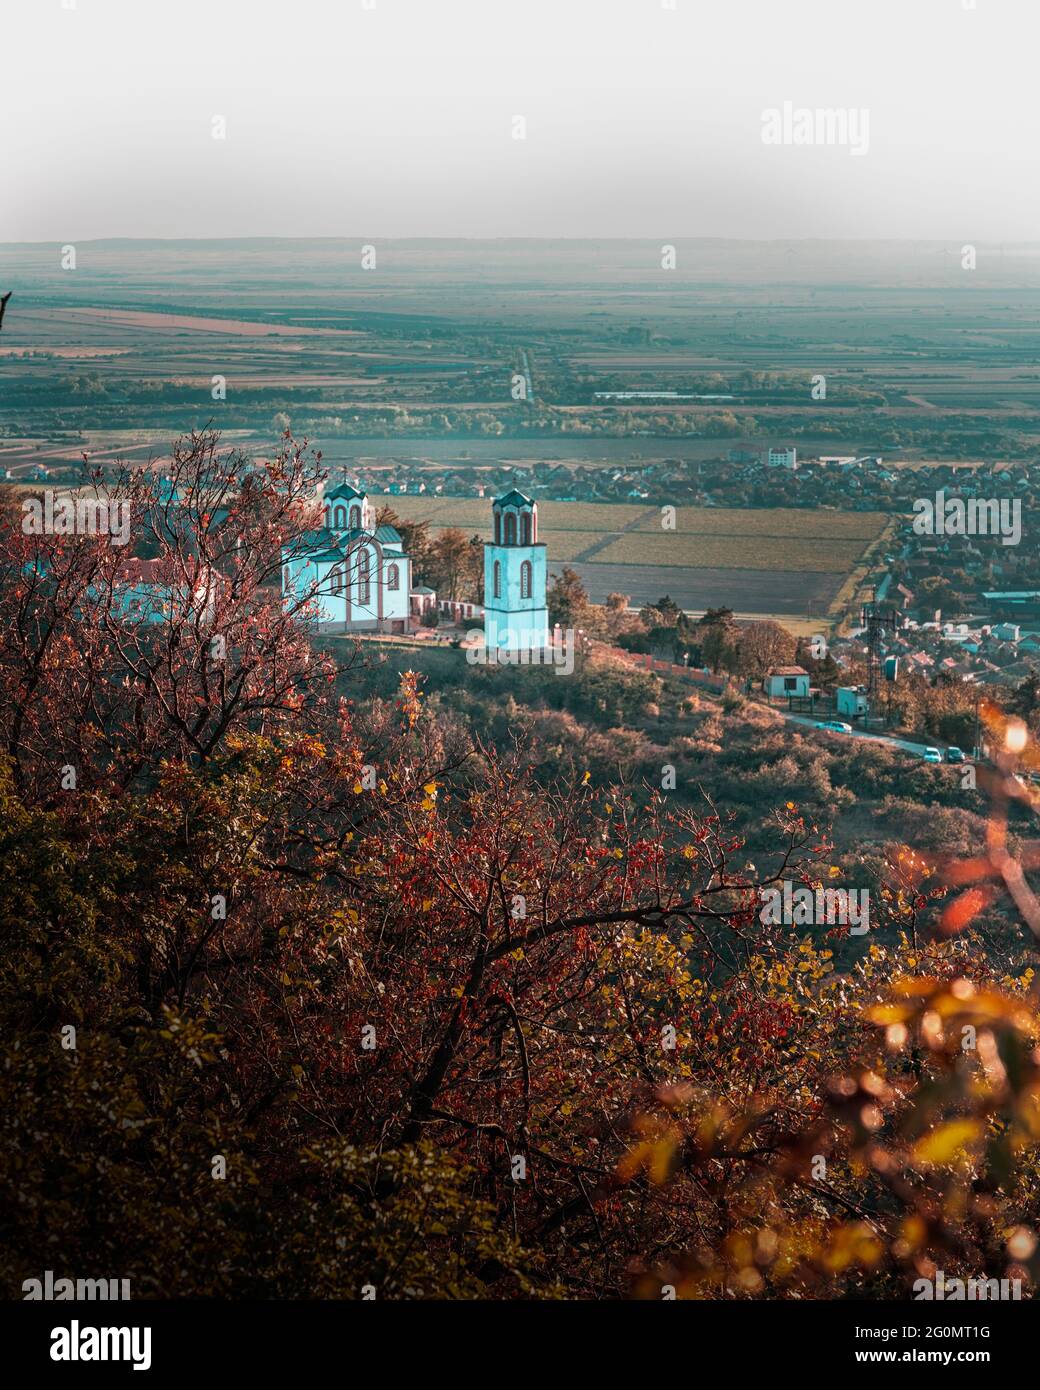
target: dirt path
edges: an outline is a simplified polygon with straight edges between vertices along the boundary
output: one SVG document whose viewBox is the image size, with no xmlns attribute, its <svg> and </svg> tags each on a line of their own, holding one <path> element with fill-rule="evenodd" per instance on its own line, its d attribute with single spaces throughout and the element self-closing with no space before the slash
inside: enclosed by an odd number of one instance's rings
<svg viewBox="0 0 1040 1390">
<path fill-rule="evenodd" d="M 659 514 L 659 508 L 652 507 L 647 509 L 617 531 L 605 535 L 574 557 L 570 564 L 586 562 L 602 551 L 616 539 L 620 536 L 638 528 L 640 524 L 650 516 Z"/>
</svg>

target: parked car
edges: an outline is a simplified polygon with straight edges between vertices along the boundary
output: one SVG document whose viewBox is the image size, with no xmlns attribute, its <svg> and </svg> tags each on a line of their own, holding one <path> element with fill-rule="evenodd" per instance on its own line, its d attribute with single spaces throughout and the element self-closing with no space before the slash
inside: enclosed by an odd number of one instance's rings
<svg viewBox="0 0 1040 1390">
<path fill-rule="evenodd" d="M 952 764 L 965 762 L 966 758 L 964 753 L 958 746 L 951 746 L 947 749 L 946 758 L 947 762 Z"/>
<path fill-rule="evenodd" d="M 922 756 L 924 761 L 931 763 L 942 763 L 943 759 L 942 755 L 939 749 L 928 745 L 924 750 Z"/>
<path fill-rule="evenodd" d="M 852 726 L 846 722 L 834 720 L 817 723 L 817 727 L 820 729 L 834 732 L 849 733 L 853 732 Z"/>
</svg>

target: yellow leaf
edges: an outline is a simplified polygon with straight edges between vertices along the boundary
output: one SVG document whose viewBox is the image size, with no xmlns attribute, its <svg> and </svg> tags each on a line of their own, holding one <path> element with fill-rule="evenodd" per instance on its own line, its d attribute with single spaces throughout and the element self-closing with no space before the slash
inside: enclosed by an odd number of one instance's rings
<svg viewBox="0 0 1040 1390">
<path fill-rule="evenodd" d="M 874 1006 L 866 1011 L 866 1018 L 872 1023 L 883 1026 L 904 1022 L 910 1018 L 912 1011 L 909 1005 L 889 1003 Z"/>
<path fill-rule="evenodd" d="M 968 1119 L 958 1119 L 944 1123 L 922 1139 L 914 1147 L 914 1157 L 925 1164 L 940 1165 L 950 1163 L 960 1154 L 965 1145 L 978 1138 L 983 1130 L 980 1121 Z"/>
</svg>

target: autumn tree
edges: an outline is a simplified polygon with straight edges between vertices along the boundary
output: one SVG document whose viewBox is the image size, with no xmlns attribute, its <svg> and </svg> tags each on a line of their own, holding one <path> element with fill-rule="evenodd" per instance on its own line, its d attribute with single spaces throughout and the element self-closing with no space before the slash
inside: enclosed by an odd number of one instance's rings
<svg viewBox="0 0 1040 1390">
<path fill-rule="evenodd" d="M 376 520 L 378 526 L 392 526 L 402 538 L 402 548 L 411 561 L 413 582 L 426 582 L 432 544 L 430 533 L 430 523 L 425 520 L 408 520 L 401 518 L 390 504 L 383 504 L 378 510 Z"/>
<path fill-rule="evenodd" d="M 715 673 L 723 669 L 732 670 L 736 664 L 739 635 L 739 630 L 729 609 L 725 608 L 707 609 L 695 626 L 695 630 L 701 661 Z"/>
<path fill-rule="evenodd" d="M 469 538 L 460 528 L 450 527 L 440 532 L 430 544 L 425 566 L 426 577 L 439 596 L 453 600 L 480 601 L 483 582 L 483 548 L 479 538 Z"/>
<path fill-rule="evenodd" d="M 547 592 L 547 606 L 551 625 L 559 624 L 564 629 L 586 627 L 592 617 L 590 604 L 586 588 L 576 571 L 564 564 L 559 573 L 552 573 Z"/>
<path fill-rule="evenodd" d="M 994 808 L 985 846 L 964 864 L 914 853 L 894 860 L 880 904 L 887 941 L 764 914 L 762 890 L 787 884 L 818 891 L 844 880 L 825 826 L 780 796 L 751 858 L 729 815 L 707 799 L 680 803 L 658 764 L 606 781 L 553 764 L 519 734 L 492 748 L 446 714 L 415 672 L 403 672 L 393 697 L 364 697 L 362 656 L 335 663 L 312 633 L 315 593 L 282 594 L 278 572 L 310 527 L 321 462 L 291 441 L 245 486 L 239 460 L 210 435 L 193 435 L 173 451 L 181 506 L 159 500 L 148 478 L 129 473 L 116 484 L 157 553 L 155 603 L 125 597 L 125 562 L 97 538 L 3 536 L 0 690 L 6 753 L 0 765 L 1 1178 L 11 1194 L 0 1275 L 10 1296 L 58 1250 L 77 1275 L 130 1277 L 135 1296 L 357 1297 L 370 1284 L 380 1297 L 659 1297 L 666 1283 L 685 1297 L 905 1297 L 908 1278 L 938 1270 L 1036 1276 L 1039 1175 L 1035 1154 L 1039 1029 L 1032 968 L 991 966 L 976 928 L 984 908 L 1002 897 L 1040 941 L 1040 906 L 1027 881 L 1040 856 L 1013 843 L 1008 809 L 1029 804 L 1018 770 L 1039 760 L 1024 726 L 987 707 Z M 574 673 L 573 700 L 602 700 L 631 726 L 653 676 L 590 662 Z M 700 628 L 730 633 L 724 612 Z"/>
<path fill-rule="evenodd" d="M 793 659 L 796 645 L 794 637 L 779 624 L 771 620 L 747 623 L 740 631 L 737 648 L 737 669 L 740 674 L 755 679 L 761 679 L 771 667 L 790 664 Z"/>
</svg>

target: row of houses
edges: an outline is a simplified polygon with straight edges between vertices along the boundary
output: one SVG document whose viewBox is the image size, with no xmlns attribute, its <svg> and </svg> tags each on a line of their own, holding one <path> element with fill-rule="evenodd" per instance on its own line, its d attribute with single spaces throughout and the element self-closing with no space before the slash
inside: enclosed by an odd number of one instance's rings
<svg viewBox="0 0 1040 1390">
<path fill-rule="evenodd" d="M 989 623 L 976 616 L 946 621 L 939 618 L 924 622 L 906 619 L 897 631 L 884 634 L 883 657 L 895 659 L 897 673 L 918 675 L 933 682 L 938 678 L 982 684 L 1016 684 L 1026 677 L 1040 660 L 1040 630 L 1029 632 L 1017 623 Z M 849 635 L 833 639 L 829 653 L 840 668 L 865 667 L 868 655 L 864 629 L 855 627 Z"/>
<path fill-rule="evenodd" d="M 886 511 L 909 514 L 915 499 L 945 488 L 964 496 L 998 496 L 1008 492 L 1021 499 L 1026 512 L 1040 495 L 1027 464 L 919 462 L 908 468 L 875 454 L 837 454 L 806 457 L 793 443 L 772 443 L 761 448 L 721 445 L 717 458 L 684 458 L 678 441 L 676 454 L 649 459 L 628 458 L 623 463 L 512 459 L 486 463 L 460 456 L 443 462 L 391 454 L 350 460 L 329 483 L 354 482 L 353 471 L 362 466 L 373 492 L 436 497 L 494 497 L 515 486 L 533 498 L 569 501 L 645 501 L 649 504 L 693 505 L 711 507 L 784 506 Z M 1005 556 L 1009 575 L 1014 576 L 1021 557 Z M 38 481 L 47 479 L 49 468 L 41 465 L 33 476 Z M 1039 573 L 1029 587 L 1040 588 Z M 1008 588 L 1026 588 L 1026 584 L 1008 584 Z"/>
<path fill-rule="evenodd" d="M 1013 488 L 1023 498 L 1033 490 L 1027 464 L 916 462 L 910 467 L 871 453 L 804 456 L 795 444 L 777 443 L 758 449 L 735 445 L 710 459 L 678 456 L 627 460 L 623 463 L 508 460 L 495 464 L 459 458 L 440 464 L 421 458 L 402 459 L 389 456 L 365 460 L 365 472 L 373 486 L 394 495 L 489 496 L 515 485 L 534 497 L 568 501 L 646 501 L 650 504 L 694 505 L 712 507 L 772 506 L 817 507 L 909 513 L 916 498 L 946 487 L 970 496 L 998 495 L 993 490 Z"/>
</svg>

